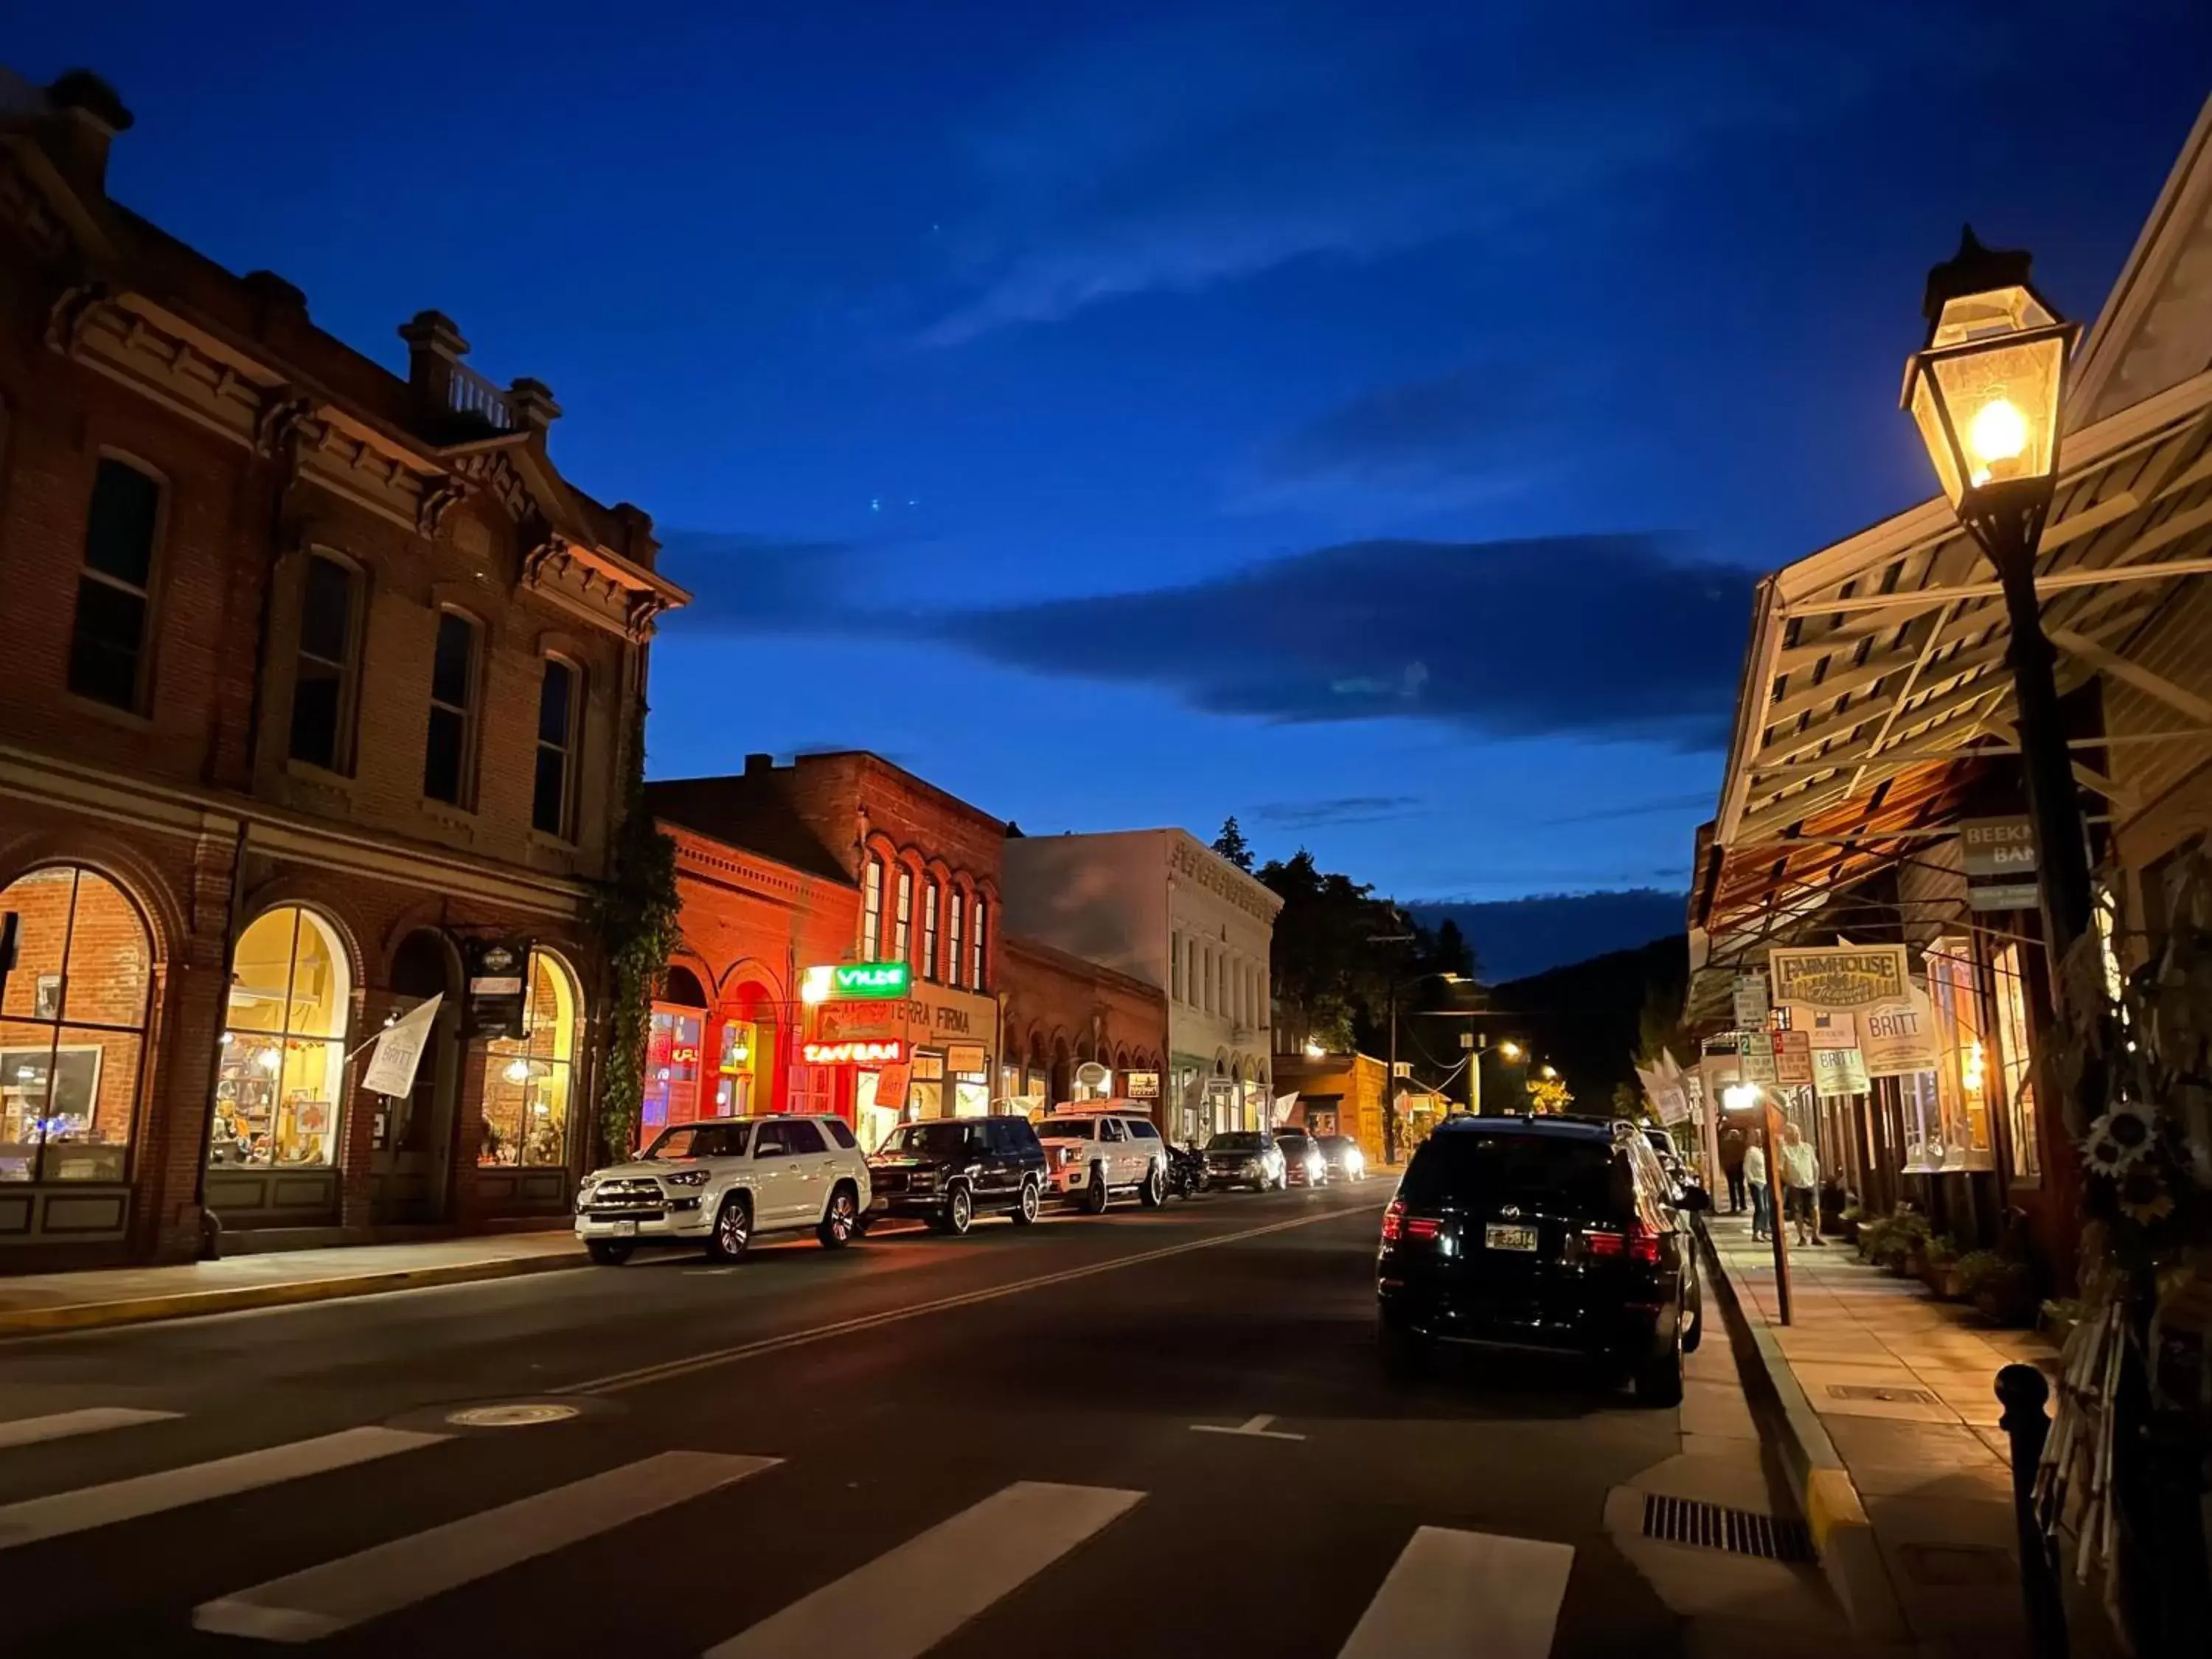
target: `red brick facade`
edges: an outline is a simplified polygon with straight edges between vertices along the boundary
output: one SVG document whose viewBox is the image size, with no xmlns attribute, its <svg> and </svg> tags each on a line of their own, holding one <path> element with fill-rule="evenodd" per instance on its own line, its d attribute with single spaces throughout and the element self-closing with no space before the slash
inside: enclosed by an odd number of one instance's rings
<svg viewBox="0 0 2212 1659">
<path fill-rule="evenodd" d="M 9 672 L 0 676 L 0 908 L 28 909 L 7 890 L 25 872 L 67 866 L 96 871 L 124 890 L 140 914 L 151 986 L 127 1182 L 0 1182 L 0 1267 L 107 1258 L 173 1259 L 199 1247 L 204 1200 L 233 1229 L 281 1224 L 359 1233 L 386 1219 L 473 1226 L 561 1206 L 585 1150 L 603 972 L 581 916 L 589 882 L 603 877 L 655 612 L 684 597 L 654 575 L 650 520 L 633 507 L 601 507 L 562 481 L 545 447 L 558 407 L 535 381 L 498 389 L 465 368 L 465 341 L 434 313 L 410 324 L 404 379 L 316 329 L 298 292 L 265 271 L 236 278 L 106 198 L 106 143 L 129 118 L 96 82 L 79 77 L 50 90 L 46 108 L 0 121 L 0 615 L 9 619 Z M 562 1164 L 540 1170 L 477 1167 L 487 1052 L 472 1042 L 447 1070 L 427 1192 L 375 1139 L 385 1102 L 358 1092 L 359 1059 L 345 1071 L 334 1164 L 230 1172 L 204 1186 L 203 1162 L 236 936 L 272 906 L 307 906 L 340 941 L 347 1006 L 337 1040 L 362 1045 L 398 1005 L 391 972 L 409 936 L 427 929 L 447 953 L 456 1003 L 460 943 L 477 934 L 532 940 L 563 963 L 577 993 Z M 135 695 L 88 695 L 80 684 L 91 574 L 104 463 L 157 501 L 137 626 Z M 427 798 L 434 653 L 441 629 L 464 641 L 458 801 Z M 343 648 L 334 668 L 303 657 L 309 568 L 343 574 Z M 295 696 L 319 672 L 339 685 L 330 765 L 295 758 Z M 538 826 L 541 700 L 555 663 L 575 690 Z M 7 1013 L 37 991 L 10 982 Z M 393 1209 L 404 1176 L 412 1210 Z"/>
<path fill-rule="evenodd" d="M 1074 1068 L 1090 1061 L 1110 1067 L 1109 1095 L 1130 1096 L 1133 1073 L 1138 1089 L 1150 1089 L 1156 1115 L 1167 1054 L 1167 1001 L 1160 988 L 1039 942 L 1016 936 L 1006 940 L 1000 956 L 1005 981 L 1005 1036 L 1001 1069 L 1020 1072 L 1020 1086 L 1004 1089 L 1036 1104 L 1055 1105 L 1073 1098 Z"/>
</svg>

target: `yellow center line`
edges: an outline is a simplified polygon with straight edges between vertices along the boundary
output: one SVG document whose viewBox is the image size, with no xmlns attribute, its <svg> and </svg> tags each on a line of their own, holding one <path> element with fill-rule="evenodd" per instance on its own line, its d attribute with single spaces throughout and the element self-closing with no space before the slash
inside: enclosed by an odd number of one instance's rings
<svg viewBox="0 0 2212 1659">
<path fill-rule="evenodd" d="M 933 1314 L 990 1302 L 1157 1261 L 1259 1237 L 1383 1207 L 1381 1201 L 1352 1206 L 1150 1250 L 785 1334 L 550 1389 L 555 1395 L 595 1395 L 619 1392 L 849 1334 L 872 1329 Z"/>
</svg>

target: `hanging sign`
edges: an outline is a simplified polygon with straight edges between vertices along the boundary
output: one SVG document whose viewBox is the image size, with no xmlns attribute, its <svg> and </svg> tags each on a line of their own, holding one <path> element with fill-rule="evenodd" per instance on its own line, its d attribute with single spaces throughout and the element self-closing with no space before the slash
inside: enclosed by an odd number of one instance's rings
<svg viewBox="0 0 2212 1659">
<path fill-rule="evenodd" d="M 1749 1031 L 1740 1034 L 1738 1051 L 1741 1066 L 1740 1074 L 1742 1081 L 1762 1084 L 1775 1084 L 1778 1081 L 1774 1034 L 1764 1031 Z"/>
<path fill-rule="evenodd" d="M 802 975 L 801 995 L 804 1001 L 907 998 L 911 993 L 911 968 L 906 962 L 823 964 L 807 968 Z"/>
<path fill-rule="evenodd" d="M 1856 1023 L 1853 1015 L 1841 1012 L 1814 1012 L 1802 1024 L 1812 1048 L 1848 1048 L 1858 1046 Z"/>
<path fill-rule="evenodd" d="M 807 1064 L 823 1065 L 849 1064 L 875 1066 L 901 1062 L 906 1059 L 906 1045 L 899 1040 L 878 1040 L 873 1041 L 810 1042 L 803 1046 L 803 1057 Z"/>
<path fill-rule="evenodd" d="M 987 1050 L 983 1044 L 951 1043 L 946 1047 L 945 1065 L 947 1071 L 957 1076 L 972 1076 L 985 1073 L 988 1068 Z"/>
<path fill-rule="evenodd" d="M 1809 1032 L 1797 1030 L 1787 1030 L 1772 1033 L 1775 1065 L 1775 1083 L 1779 1086 L 1790 1087 L 1809 1086 L 1814 1081 L 1811 1036 Z"/>
<path fill-rule="evenodd" d="M 1770 1012 L 1766 978 L 1762 974 L 1752 972 L 1737 975 L 1733 983 L 1732 999 L 1734 1024 L 1738 1030 L 1758 1030 L 1765 1029 L 1770 1023 Z"/>
<path fill-rule="evenodd" d="M 1863 1057 L 1858 1048 L 1816 1048 L 1812 1051 L 1815 1095 L 1823 1097 L 1845 1097 L 1867 1093 L 1870 1086 Z"/>
<path fill-rule="evenodd" d="M 1158 1071 L 1131 1071 L 1124 1074 L 1125 1097 L 1135 1100 L 1156 1100 L 1160 1097 L 1161 1078 Z"/>
<path fill-rule="evenodd" d="M 420 1058 L 430 1038 L 442 999 L 442 993 L 435 994 L 381 1030 L 360 1085 L 368 1092 L 392 1097 L 404 1097 L 411 1091 Z"/>
<path fill-rule="evenodd" d="M 1899 1076 L 1935 1070 L 1938 1064 L 1933 1009 L 1927 994 L 1913 985 L 1908 1001 L 1867 1011 L 1859 1017 L 1860 1047 L 1869 1077 Z"/>
<path fill-rule="evenodd" d="M 1773 949 L 1769 955 L 1774 1002 L 1815 1012 L 1849 1012 L 1906 1000 L 1908 972 L 1905 946 L 1899 945 Z"/>
<path fill-rule="evenodd" d="M 491 939 L 471 938 L 463 940 L 465 995 L 465 1040 L 520 1039 L 525 1036 L 526 982 L 531 945 L 527 939 Z"/>
</svg>

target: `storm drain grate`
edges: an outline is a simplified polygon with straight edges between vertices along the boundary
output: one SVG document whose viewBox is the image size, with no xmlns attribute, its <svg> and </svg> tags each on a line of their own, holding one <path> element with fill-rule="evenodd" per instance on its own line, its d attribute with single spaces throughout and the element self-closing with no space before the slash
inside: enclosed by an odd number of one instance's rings
<svg viewBox="0 0 2212 1659">
<path fill-rule="evenodd" d="M 1831 1397 L 1839 1400 L 1896 1403 L 1908 1403 L 1933 1406 L 1942 1403 L 1935 1394 L 1924 1389 L 1901 1386 L 1831 1383 L 1826 1389 Z"/>
<path fill-rule="evenodd" d="M 1644 1537 L 1783 1562 L 1807 1562 L 1814 1559 L 1811 1540 L 1803 1521 L 1727 1508 L 1708 1502 L 1647 1493 L 1642 1528 Z"/>
</svg>

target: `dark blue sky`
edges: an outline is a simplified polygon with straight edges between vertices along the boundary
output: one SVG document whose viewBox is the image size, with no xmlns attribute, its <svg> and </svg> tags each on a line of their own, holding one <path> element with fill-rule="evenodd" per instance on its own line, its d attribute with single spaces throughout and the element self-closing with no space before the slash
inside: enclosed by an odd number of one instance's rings
<svg viewBox="0 0 2212 1659">
<path fill-rule="evenodd" d="M 1680 884 L 1694 824 L 1711 810 L 1746 629 L 1750 577 L 1911 503 L 1930 483 L 1895 395 L 1924 274 L 1969 216 L 1990 241 L 2033 247 L 2045 287 L 2070 315 L 2094 313 L 2212 78 L 2212 9 L 2198 0 L 1917 0 L 1800 9 L 1765 1 L 1021 7 L 979 1 L 746 6 L 37 7 L 3 48 L 36 80 L 81 62 L 110 76 L 139 118 L 112 165 L 116 194 L 237 270 L 270 266 L 304 288 L 321 324 L 398 367 L 397 323 L 425 305 L 458 319 L 484 373 L 545 380 L 565 407 L 554 454 L 585 488 L 647 507 L 700 604 L 667 626 L 655 656 L 652 764 L 663 775 L 722 769 L 753 750 L 872 746 L 1032 831 L 1241 819 L 1263 856 L 1299 845 L 1406 899 Z"/>
</svg>

